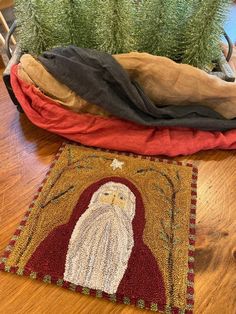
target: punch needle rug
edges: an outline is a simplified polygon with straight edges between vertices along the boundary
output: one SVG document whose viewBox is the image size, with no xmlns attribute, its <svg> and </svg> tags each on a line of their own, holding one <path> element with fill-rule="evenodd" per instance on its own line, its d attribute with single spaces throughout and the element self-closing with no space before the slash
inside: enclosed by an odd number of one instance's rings
<svg viewBox="0 0 236 314">
<path fill-rule="evenodd" d="M 189 164 L 184 165 L 178 162 L 111 152 L 70 144 L 63 144 L 49 172 L 5 251 L 0 263 L 0 269 L 56 284 L 74 291 L 99 297 L 104 297 L 112 301 L 135 305 L 142 308 L 169 313 L 192 313 L 193 303 L 193 275 L 197 169 Z"/>
</svg>

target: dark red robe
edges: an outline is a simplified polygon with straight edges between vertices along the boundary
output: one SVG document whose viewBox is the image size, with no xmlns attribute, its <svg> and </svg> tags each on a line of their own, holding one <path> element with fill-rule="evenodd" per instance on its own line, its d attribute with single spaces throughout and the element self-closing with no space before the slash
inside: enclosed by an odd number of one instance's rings
<svg viewBox="0 0 236 314">
<path fill-rule="evenodd" d="M 111 177 L 100 180 L 88 187 L 81 195 L 78 202 L 73 211 L 69 222 L 56 228 L 43 240 L 32 255 L 25 267 L 28 270 L 51 276 L 55 278 L 63 278 L 68 247 L 71 235 L 78 220 L 88 207 L 93 194 L 102 185 L 110 181 L 124 184 L 132 191 L 136 198 L 136 208 L 134 218 L 132 222 L 134 238 L 134 245 L 129 259 L 128 266 L 117 290 L 117 295 L 124 296 L 137 300 L 142 299 L 149 302 L 153 302 L 162 305 L 166 304 L 165 288 L 164 281 L 156 260 L 151 251 L 143 242 L 143 235 L 145 224 L 145 213 L 142 198 L 140 193 L 133 183 L 123 178 Z"/>
</svg>

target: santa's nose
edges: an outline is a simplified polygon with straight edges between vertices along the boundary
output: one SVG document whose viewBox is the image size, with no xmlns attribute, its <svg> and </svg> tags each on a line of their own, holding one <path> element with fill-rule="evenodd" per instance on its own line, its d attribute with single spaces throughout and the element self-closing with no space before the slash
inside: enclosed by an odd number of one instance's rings
<svg viewBox="0 0 236 314">
<path fill-rule="evenodd" d="M 112 204 L 113 206 L 116 198 L 116 195 L 114 194 L 112 198 Z"/>
</svg>

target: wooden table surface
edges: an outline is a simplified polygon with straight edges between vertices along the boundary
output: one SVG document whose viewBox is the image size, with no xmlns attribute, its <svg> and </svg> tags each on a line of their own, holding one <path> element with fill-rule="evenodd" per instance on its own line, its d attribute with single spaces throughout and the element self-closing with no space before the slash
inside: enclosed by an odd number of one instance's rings
<svg viewBox="0 0 236 314">
<path fill-rule="evenodd" d="M 13 0 L 0 0 L 0 10 L 3 9 L 13 6 L 14 2 Z"/>
<path fill-rule="evenodd" d="M 199 168 L 198 195 L 197 224 L 196 268 L 196 276 L 195 285 L 196 291 L 195 314 L 236 314 L 236 152 L 218 151 L 210 152 L 203 152 L 187 157 L 175 158 L 184 161 L 193 161 Z M 0 105 L 1 111 L 0 120 L 0 253 L 8 243 L 48 168 L 63 139 L 40 129 L 32 125 L 25 116 L 18 113 L 9 98 L 1 80 L 0 83 Z M 49 285 L 11 274 L 0 272 L 0 314 L 33 313 L 68 314 L 72 313 L 87 314 L 101 314 L 120 313 L 124 314 L 139 313 L 151 313 L 131 306 L 116 305 L 107 301 L 85 296 L 68 291 L 53 285 Z"/>
</svg>

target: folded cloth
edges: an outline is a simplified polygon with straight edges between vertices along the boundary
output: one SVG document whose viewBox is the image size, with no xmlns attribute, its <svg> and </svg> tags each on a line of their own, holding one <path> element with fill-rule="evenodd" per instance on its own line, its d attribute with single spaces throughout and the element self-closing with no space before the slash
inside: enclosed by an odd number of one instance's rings
<svg viewBox="0 0 236 314">
<path fill-rule="evenodd" d="M 210 108 L 198 105 L 184 106 L 169 106 L 161 107 L 155 106 L 145 94 L 138 84 L 130 80 L 127 73 L 111 55 L 93 50 L 80 48 L 72 46 L 64 48 L 55 48 L 49 52 L 45 52 L 39 59 L 52 75 L 87 101 L 98 105 L 118 117 L 144 125 L 155 126 L 176 126 L 189 127 L 207 130 L 226 130 L 236 128 L 236 120 L 226 120 L 221 115 Z"/>
<path fill-rule="evenodd" d="M 51 100 L 53 100 L 61 104 L 62 106 L 61 102 L 56 99 L 52 98 L 49 96 L 47 96 L 47 94 L 35 84 L 35 83 L 24 70 L 20 62 L 17 67 L 17 74 L 20 79 L 28 84 L 33 85 L 37 88 L 39 88 L 44 94 L 46 98 L 48 98 L 49 102 Z M 74 111 L 77 112 L 78 112 L 78 108 L 77 110 Z M 69 109 L 72 107 L 67 108 Z"/>
<path fill-rule="evenodd" d="M 39 127 L 85 145 L 130 152 L 146 155 L 165 155 L 169 156 L 186 155 L 192 154 L 201 150 L 216 149 L 236 149 L 236 130 L 228 131 L 224 133 L 218 132 L 208 132 L 184 128 L 159 128 L 142 126 L 134 123 L 118 119 L 113 117 L 109 118 L 87 114 L 81 114 L 75 113 L 64 108 L 48 98 L 37 89 L 34 85 L 30 85 L 20 80 L 17 76 L 17 66 L 13 66 L 11 73 L 11 84 L 15 95 L 31 122 Z"/>
<path fill-rule="evenodd" d="M 109 116 L 107 115 L 111 115 L 102 108 L 95 105 L 89 103 L 80 97 L 76 95 L 76 93 L 69 89 L 66 85 L 62 84 L 58 81 L 45 69 L 41 63 L 32 56 L 28 54 L 24 54 L 20 60 L 20 65 L 18 68 L 18 74 L 23 80 L 36 86 L 46 95 L 56 101 L 72 110 L 76 112 L 87 113 Z"/>
<path fill-rule="evenodd" d="M 32 84 L 36 86 L 37 87 L 34 82 L 26 72 L 23 68 L 21 63 L 19 63 L 17 67 L 17 74 L 20 79 L 28 84 L 32 85 L 30 84 Z"/>
<path fill-rule="evenodd" d="M 131 79 L 136 80 L 142 87 L 145 92 L 155 104 L 160 103 L 164 105 L 174 104 L 178 106 L 179 105 L 201 104 L 210 108 L 211 108 L 219 113 L 224 117 L 228 119 L 236 118 L 236 83 L 231 83 L 224 81 L 216 76 L 210 75 L 199 69 L 186 64 L 179 64 L 165 57 L 155 56 L 145 53 L 132 52 L 130 53 L 113 56 L 122 66 L 128 73 Z"/>
</svg>

